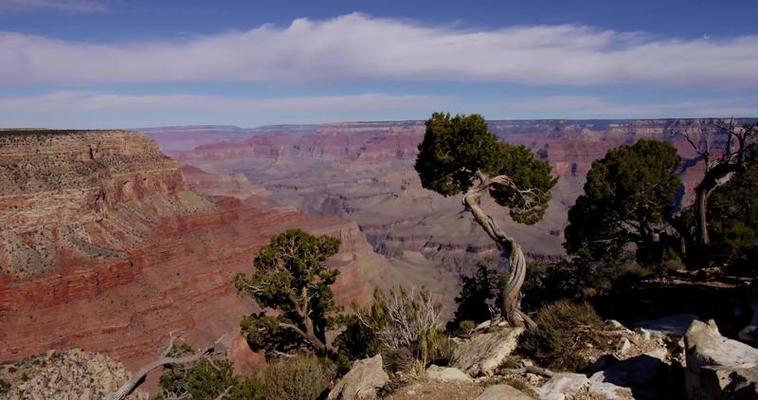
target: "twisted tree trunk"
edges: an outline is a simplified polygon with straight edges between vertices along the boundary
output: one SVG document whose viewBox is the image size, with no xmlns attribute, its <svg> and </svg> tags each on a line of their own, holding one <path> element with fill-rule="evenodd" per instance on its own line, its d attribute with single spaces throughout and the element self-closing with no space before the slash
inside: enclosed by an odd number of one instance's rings
<svg viewBox="0 0 758 400">
<path fill-rule="evenodd" d="M 485 213 L 481 207 L 480 202 L 482 194 L 495 184 L 509 182 L 509 178 L 505 176 L 499 176 L 491 179 L 477 172 L 480 183 L 468 191 L 463 198 L 463 204 L 472 214 L 476 222 L 484 229 L 487 234 L 497 245 L 502 254 L 509 259 L 508 278 L 502 294 L 501 312 L 506 321 L 513 326 L 532 328 L 537 327 L 533 320 L 520 310 L 519 305 L 520 296 L 526 273 L 526 260 L 520 245 L 512 238 L 506 234 L 493 218 Z"/>
<path fill-rule="evenodd" d="M 737 164 L 725 164 L 720 164 L 708 171 L 702 181 L 696 189 L 696 205 L 697 217 L 698 239 L 701 245 L 707 247 L 711 244 L 708 226 L 707 216 L 708 201 L 711 194 L 718 188 L 729 183 L 736 173 L 742 170 L 744 166 Z"/>
</svg>

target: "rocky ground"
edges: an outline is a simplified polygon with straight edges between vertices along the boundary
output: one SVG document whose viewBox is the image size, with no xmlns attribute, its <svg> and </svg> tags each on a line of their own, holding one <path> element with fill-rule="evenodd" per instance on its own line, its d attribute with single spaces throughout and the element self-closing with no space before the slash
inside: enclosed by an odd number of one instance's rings
<svg viewBox="0 0 758 400">
<path fill-rule="evenodd" d="M 558 400 L 700 399 L 758 399 L 758 349 L 721 335 L 713 321 L 703 322 L 688 314 L 645 322 L 645 326 L 630 330 L 612 319 L 606 322 L 609 332 L 622 332 L 613 339 L 615 346 L 612 352 L 590 351 L 586 354 L 594 361 L 589 369 L 580 373 L 551 371 L 535 365 L 529 360 L 514 356 L 512 351 L 517 347 L 522 328 L 490 327 L 488 332 L 475 334 L 459 344 L 450 366 L 444 367 L 432 365 L 423 373 L 408 377 L 389 377 L 382 369 L 381 356 L 358 362 L 330 394 L 330 399 L 350 400 L 383 398 L 395 400 L 428 399 L 466 400 L 525 399 Z M 350 393 L 364 393 L 359 396 Z"/>
<path fill-rule="evenodd" d="M 11 400 L 46 400 L 50 399 L 63 400 L 102 399 L 129 380 L 129 374 L 123 365 L 102 354 L 86 352 L 79 349 L 73 349 L 61 352 L 52 351 L 17 362 L 0 364 L 0 398 Z M 148 394 L 138 390 L 128 396 L 127 400 L 148 400 Z"/>
</svg>

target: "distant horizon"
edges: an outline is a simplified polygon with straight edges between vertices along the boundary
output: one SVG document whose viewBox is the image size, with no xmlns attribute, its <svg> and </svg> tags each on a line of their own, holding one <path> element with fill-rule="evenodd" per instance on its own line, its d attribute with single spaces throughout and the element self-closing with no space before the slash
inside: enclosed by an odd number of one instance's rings
<svg viewBox="0 0 758 400">
<path fill-rule="evenodd" d="M 310 123 L 278 123 L 255 126 L 242 126 L 230 124 L 191 124 L 187 125 L 177 124 L 131 127 L 76 128 L 72 127 L 0 127 L 0 131 L 26 130 L 79 131 L 108 131 L 113 130 L 136 131 L 153 129 L 188 128 L 231 128 L 243 130 L 253 130 L 265 128 L 288 127 L 316 127 L 326 125 L 359 124 L 406 123 L 422 123 L 427 119 L 403 119 L 401 120 L 353 120 Z M 544 118 L 522 119 L 496 119 L 486 118 L 486 122 L 613 122 L 636 121 L 664 121 L 687 120 L 726 120 L 733 119 L 737 121 L 758 121 L 758 117 L 731 116 L 729 117 L 681 117 L 641 118 Z"/>
</svg>

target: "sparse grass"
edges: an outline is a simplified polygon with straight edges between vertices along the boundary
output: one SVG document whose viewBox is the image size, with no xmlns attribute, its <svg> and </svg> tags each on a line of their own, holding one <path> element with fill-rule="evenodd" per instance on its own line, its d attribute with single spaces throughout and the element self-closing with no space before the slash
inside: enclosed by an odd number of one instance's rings
<svg viewBox="0 0 758 400">
<path fill-rule="evenodd" d="M 335 376 L 335 368 L 314 356 L 298 356 L 282 360 L 268 366 L 263 373 L 263 378 L 269 399 L 308 400 L 315 400 L 320 398 L 329 387 L 332 380 Z"/>
<path fill-rule="evenodd" d="M 611 350 L 612 346 L 608 341 L 606 337 L 597 333 L 605 329 L 600 318 L 592 306 L 586 303 L 576 304 L 562 300 L 543 307 L 538 313 L 535 322 L 539 325 L 536 329 L 528 331 L 523 335 L 520 344 L 520 353 L 534 360 L 538 365 L 560 370 L 581 371 L 587 367 L 590 361 L 589 353 L 601 350 Z"/>
</svg>

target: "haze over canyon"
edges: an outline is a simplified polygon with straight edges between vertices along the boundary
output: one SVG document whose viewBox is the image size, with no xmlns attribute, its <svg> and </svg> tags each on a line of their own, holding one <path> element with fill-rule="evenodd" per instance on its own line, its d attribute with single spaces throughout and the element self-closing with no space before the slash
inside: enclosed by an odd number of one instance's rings
<svg viewBox="0 0 758 400">
<path fill-rule="evenodd" d="M 470 271 L 478 259 L 497 259 L 497 249 L 462 211 L 459 197 L 446 198 L 421 188 L 413 166 L 424 128 L 420 121 L 364 122 L 298 126 L 274 126 L 251 129 L 217 126 L 149 128 L 143 134 L 120 131 L 3 131 L 0 149 L 0 221 L 5 228 L 0 237 L 0 359 L 17 360 L 49 349 L 75 347 L 104 352 L 133 367 L 145 361 L 165 342 L 168 332 L 182 330 L 203 341 L 229 331 L 234 336 L 239 318 L 252 310 L 250 304 L 236 300 L 233 278 L 236 273 L 250 271 L 253 253 L 275 233 L 292 226 L 335 235 L 344 241 L 340 254 L 331 261 L 343 271 L 335 289 L 341 304 L 368 300 L 372 286 L 388 287 L 398 283 L 418 287 L 427 286 L 445 302 L 445 315 L 452 313 L 450 301 L 457 291 L 457 273 Z M 505 142 L 525 145 L 550 164 L 559 179 L 544 221 L 529 226 L 503 221 L 521 241 L 529 259 L 555 260 L 565 256 L 561 246 L 566 213 L 581 190 L 584 177 L 592 162 L 613 147 L 646 138 L 672 141 L 684 157 L 679 172 L 688 187 L 679 201 L 690 202 L 691 181 L 703 169 L 677 132 L 715 129 L 713 120 L 557 121 L 490 121 L 490 127 Z"/>
</svg>

